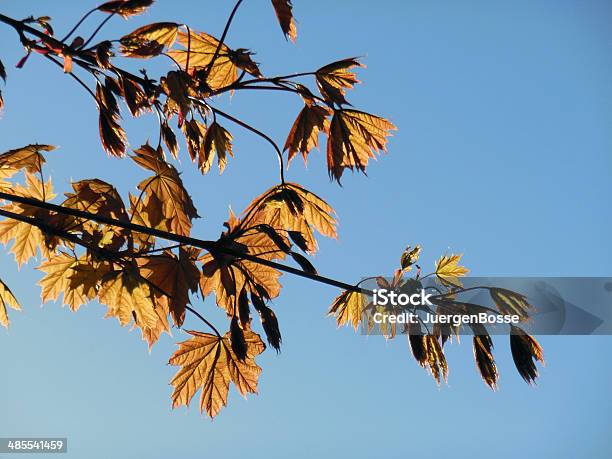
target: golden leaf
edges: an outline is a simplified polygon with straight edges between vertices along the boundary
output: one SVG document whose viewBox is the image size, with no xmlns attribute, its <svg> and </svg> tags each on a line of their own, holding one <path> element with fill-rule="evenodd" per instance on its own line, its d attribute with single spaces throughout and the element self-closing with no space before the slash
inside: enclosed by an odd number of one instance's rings
<svg viewBox="0 0 612 459">
<path fill-rule="evenodd" d="M 293 42 L 295 42 L 297 38 L 297 27 L 292 12 L 292 0 L 272 0 L 272 3 L 281 28 L 285 36 L 289 38 Z"/>
<path fill-rule="evenodd" d="M 261 77 L 257 64 L 250 57 L 250 53 L 243 49 L 232 50 L 223 43 L 212 66 L 208 71 L 206 82 L 211 89 L 219 89 L 230 85 L 238 79 L 238 68 L 254 76 Z M 179 31 L 178 42 L 186 49 L 172 49 L 168 54 L 180 64 L 188 73 L 194 70 L 205 69 L 210 65 L 220 42 L 214 37 L 203 32 L 192 32 L 189 34 Z M 187 61 L 189 61 L 189 69 L 186 69 Z"/>
<path fill-rule="evenodd" d="M 45 241 L 45 236 L 41 230 L 37 227 L 24 222 L 8 218 L 0 222 L 0 242 L 6 245 L 12 240 L 15 240 L 10 250 L 15 256 L 16 261 L 20 267 L 31 258 L 35 256 L 38 248 L 44 258 L 49 258 L 50 252 Z M 26 172 L 26 186 L 19 185 L 15 186 L 11 189 L 12 193 L 19 196 L 33 198 L 38 200 L 51 199 L 55 196 L 53 192 L 50 178 L 44 186 L 38 177 Z M 10 204 L 2 208 L 8 211 L 29 217 L 38 217 L 43 219 L 48 218 L 48 212 L 44 210 L 30 206 L 19 204 Z"/>
<path fill-rule="evenodd" d="M 199 285 L 200 273 L 193 260 L 198 253 L 181 248 L 178 257 L 168 251 L 161 255 L 149 256 L 139 260 L 140 274 L 163 292 L 168 295 L 169 310 L 177 327 L 182 326 L 185 315 L 185 306 L 190 303 L 189 293 L 196 293 Z"/>
<path fill-rule="evenodd" d="M 155 304 L 148 284 L 138 276 L 134 269 L 112 270 L 104 276 L 101 282 L 98 294 L 100 303 L 105 304 L 108 308 L 106 317 L 117 317 L 122 327 L 134 321 L 141 329 L 156 328 L 158 318 L 155 309 Z"/>
<path fill-rule="evenodd" d="M 144 207 L 151 216 L 157 211 L 164 218 L 168 220 L 171 231 L 181 235 L 189 235 L 192 224 L 191 220 L 198 217 L 197 212 L 189 195 L 184 187 L 177 170 L 163 159 L 162 152 L 154 149 L 147 144 L 134 151 L 133 160 L 142 167 L 155 173 L 155 175 L 144 180 L 138 185 L 138 189 L 145 194 Z"/>
<path fill-rule="evenodd" d="M 315 74 L 317 83 L 319 90 L 326 101 L 336 103 L 337 105 L 348 104 L 344 96 L 346 88 L 351 89 L 355 84 L 359 83 L 354 73 L 349 70 L 355 67 L 365 67 L 355 58 L 347 58 L 327 65 L 317 70 Z"/>
<path fill-rule="evenodd" d="M 430 335 L 425 335 L 424 338 L 425 350 L 427 357 L 426 365 L 428 366 L 429 370 L 439 386 L 442 377 L 446 382 L 448 373 L 448 366 L 441 345 L 436 336 Z"/>
<path fill-rule="evenodd" d="M 227 161 L 227 154 L 233 157 L 232 146 L 232 137 L 230 133 L 216 122 L 213 122 L 206 130 L 202 143 L 202 147 L 199 152 L 198 161 L 198 167 L 203 174 L 207 173 L 210 169 L 216 154 L 220 173 L 222 173 L 225 168 Z"/>
<path fill-rule="evenodd" d="M 6 328 L 8 328 L 9 324 L 9 320 L 7 310 L 7 306 L 15 310 L 22 310 L 16 298 L 11 291 L 7 285 L 0 279 L 0 324 Z"/>
<path fill-rule="evenodd" d="M 435 273 L 439 280 L 445 285 L 459 287 L 463 286 L 461 282 L 458 278 L 466 275 L 470 271 L 463 266 L 459 265 L 462 254 L 458 254 L 456 255 L 443 256 L 435 263 Z"/>
<path fill-rule="evenodd" d="M 292 127 L 284 146 L 284 150 L 288 150 L 288 160 L 289 164 L 298 151 L 302 154 L 305 164 L 307 161 L 307 155 L 313 148 L 318 147 L 318 138 L 319 132 L 327 132 L 329 125 L 327 117 L 331 114 L 330 110 L 322 106 L 307 103 L 301 111 L 295 121 Z"/>
<path fill-rule="evenodd" d="M 41 287 L 41 297 L 43 302 L 56 301 L 61 293 L 63 297 L 62 303 L 69 306 L 71 310 L 76 311 L 83 305 L 95 298 L 97 294 L 96 286 L 103 276 L 110 270 L 108 262 L 99 262 L 90 260 L 85 256 L 77 258 L 61 251 L 58 255 L 43 263 L 37 268 L 46 274 L 38 283 Z"/>
<path fill-rule="evenodd" d="M 337 238 L 335 212 L 324 200 L 297 184 L 293 183 L 286 183 L 271 188 L 251 203 L 243 213 L 241 227 L 247 228 L 262 224 L 268 225 L 276 230 L 293 231 L 301 233 L 305 240 L 309 252 L 314 253 L 317 249 L 317 244 L 314 236 L 313 229 L 328 237 Z"/>
<path fill-rule="evenodd" d="M 331 122 L 327 144 L 327 164 L 330 177 L 339 182 L 345 168 L 354 169 L 365 173 L 366 167 L 370 158 L 376 158 L 376 154 L 386 150 L 386 142 L 391 130 L 396 130 L 395 126 L 386 119 L 360 111 L 344 109 L 335 111 Z"/>
<path fill-rule="evenodd" d="M 138 58 L 149 58 L 158 55 L 163 51 L 165 47 L 171 47 L 175 42 L 178 32 L 178 24 L 170 22 L 159 22 L 140 27 L 120 39 L 121 47 L 121 52 L 124 56 Z"/>
<path fill-rule="evenodd" d="M 411 266 L 417 262 L 420 254 L 421 249 L 420 245 L 416 245 L 414 248 L 407 246 L 401 256 L 400 263 L 401 268 L 404 272 L 408 272 L 411 268 Z"/>
<path fill-rule="evenodd" d="M 363 313 L 367 303 L 367 297 L 361 293 L 347 290 L 341 293 L 334 301 L 327 315 L 334 315 L 336 318 L 338 327 L 345 325 L 352 325 L 355 330 L 357 330 L 362 319 Z"/>
<path fill-rule="evenodd" d="M 46 152 L 55 150 L 55 146 L 48 145 L 32 144 L 24 147 L 8 151 L 0 155 L 0 177 L 9 177 L 21 169 L 25 169 L 29 173 L 40 173 L 42 165 L 46 162 L 45 157 L 41 154 L 42 150 Z"/>
<path fill-rule="evenodd" d="M 218 414 L 222 407 L 227 405 L 227 400 L 230 382 L 234 383 L 239 392 L 244 396 L 248 393 L 256 393 L 258 380 L 261 369 L 255 362 L 255 357 L 265 350 L 265 346 L 258 335 L 251 331 L 244 331 L 244 339 L 247 345 L 247 352 L 244 360 L 239 360 L 232 349 L 229 333 L 221 337 L 215 335 L 193 331 L 187 331 L 193 337 L 178 344 L 179 348 L 170 359 L 169 364 L 180 367 L 170 383 L 175 387 L 172 396 L 173 408 L 183 405 L 188 405 L 197 392 L 201 390 L 200 403 L 200 410 L 212 418 Z"/>
<path fill-rule="evenodd" d="M 498 309 L 502 314 L 509 315 L 518 315 L 523 320 L 528 319 L 530 313 L 534 308 L 529 302 L 526 296 L 506 289 L 493 287 L 489 289 L 489 292 Z"/>
</svg>

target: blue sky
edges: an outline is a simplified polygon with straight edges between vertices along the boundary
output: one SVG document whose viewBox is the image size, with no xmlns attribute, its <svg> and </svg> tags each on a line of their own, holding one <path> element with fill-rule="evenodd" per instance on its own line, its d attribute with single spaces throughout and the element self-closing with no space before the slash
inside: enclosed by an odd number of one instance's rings
<svg viewBox="0 0 612 459">
<path fill-rule="evenodd" d="M 329 182 L 322 153 L 313 153 L 307 169 L 297 159 L 287 175 L 326 198 L 340 214 L 340 240 L 324 240 L 315 261 L 320 273 L 352 282 L 366 275 L 390 273 L 406 244 L 423 244 L 423 266 L 430 266 L 444 252 L 461 252 L 473 275 L 610 276 L 612 175 L 612 5 L 606 1 L 348 1 L 294 0 L 300 35 L 296 46 L 284 41 L 268 1 L 246 0 L 227 39 L 232 47 L 254 48 L 265 75 L 310 70 L 343 57 L 364 56 L 361 84 L 348 96 L 356 107 L 389 117 L 399 128 L 385 157 L 368 167 L 368 176 L 345 174 L 342 189 Z M 24 313 L 13 313 L 10 331 L 1 330 L 0 436 L 69 436 L 69 458 L 116 458 L 287 457 L 349 457 L 356 458 L 454 455 L 460 457 L 606 458 L 612 449 L 610 337 L 540 337 L 548 361 L 536 388 L 528 387 L 514 370 L 506 338 L 496 337 L 496 359 L 501 373 L 500 390 L 494 394 L 478 379 L 468 340 L 448 348 L 449 385 L 440 387 L 413 361 L 403 337 L 390 342 L 340 329 L 325 314 L 337 290 L 288 277 L 283 279 L 284 291 L 275 304 L 285 340 L 281 355 L 268 352 L 259 360 L 263 368 L 259 395 L 246 400 L 231 392 L 229 406 L 212 423 L 193 407 L 171 411 L 169 382 L 175 370 L 165 363 L 184 333 L 177 330 L 148 353 L 138 334 L 119 327 L 115 320 L 103 320 L 104 308 L 92 303 L 75 314 L 52 303 L 40 308 L 38 274 L 30 265 L 18 271 L 10 255 L 0 254 L 0 274 L 24 304 Z M 69 180 L 97 177 L 112 182 L 125 194 L 144 174 L 129 162 L 107 159 L 97 138 L 97 112 L 86 94 L 67 77 L 34 55 L 22 71 L 13 68 L 23 53 L 12 30 L 0 26 L 0 56 L 10 74 L 3 92 L 7 106 L 0 120 L 0 151 L 35 142 L 57 144 L 62 149 L 49 154 L 48 173 L 61 193 L 68 190 Z M 215 238 L 230 206 L 238 211 L 277 180 L 276 158 L 264 142 L 227 124 L 235 138 L 235 156 L 221 178 L 214 172 L 202 178 L 189 161 L 183 161 L 184 178 L 203 217 L 193 229 L 198 237 Z M 160 1 L 150 12 L 129 22 L 114 20 L 101 36 L 116 38 L 149 21 L 172 20 L 218 35 L 231 2 Z M 238 94 L 224 107 L 283 142 L 301 102 L 285 95 L 256 94 Z M 3 1 L 0 11 L 11 16 L 50 15 L 58 32 L 74 23 L 90 2 Z M 156 136 L 155 119 L 125 121 L 133 148 Z M 220 320 L 211 298 L 196 305 Z M 166 62 L 152 65 L 161 73 Z"/>
</svg>

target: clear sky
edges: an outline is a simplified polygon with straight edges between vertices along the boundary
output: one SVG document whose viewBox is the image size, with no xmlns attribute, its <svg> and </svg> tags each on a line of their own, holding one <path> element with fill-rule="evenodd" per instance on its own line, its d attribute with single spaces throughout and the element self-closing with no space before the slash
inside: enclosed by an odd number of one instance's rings
<svg viewBox="0 0 612 459">
<path fill-rule="evenodd" d="M 228 37 L 231 47 L 253 48 L 266 75 L 308 70 L 347 56 L 365 56 L 362 83 L 349 97 L 356 107 L 389 117 L 399 128 L 385 157 L 369 166 L 368 176 L 345 174 L 343 189 L 328 181 L 323 154 L 313 153 L 307 170 L 297 159 L 288 175 L 329 200 L 340 216 L 340 239 L 323 241 L 315 261 L 320 273 L 352 282 L 366 275 L 390 273 L 406 244 L 422 243 L 424 267 L 446 251 L 465 253 L 464 260 L 474 275 L 610 276 L 612 169 L 612 6 L 609 1 L 526 0 L 522 1 L 294 0 L 300 38 L 295 46 L 284 41 L 268 0 L 246 0 Z M 177 329 L 148 352 L 138 333 L 120 328 L 115 320 L 103 320 L 104 308 L 92 303 L 75 314 L 52 303 L 40 308 L 39 275 L 30 265 L 18 271 L 10 255 L 0 254 L 0 277 L 9 284 L 26 309 L 13 315 L 10 331 L 0 330 L 0 436 L 68 436 L 71 458 L 235 458 L 386 457 L 609 458 L 612 447 L 610 337 L 540 337 L 548 361 L 535 388 L 526 385 L 514 369 L 506 337 L 496 337 L 496 358 L 501 375 L 499 392 L 492 393 L 477 376 L 469 340 L 446 349 L 451 368 L 448 385 L 440 387 L 413 361 L 404 337 L 386 343 L 380 336 L 367 338 L 336 326 L 325 314 L 337 290 L 286 276 L 282 296 L 274 302 L 285 341 L 281 355 L 268 351 L 261 359 L 260 394 L 245 400 L 233 391 L 228 406 L 212 423 L 194 407 L 171 410 L 169 381 L 175 370 L 165 362 L 185 335 Z M 61 193 L 68 190 L 69 180 L 97 177 L 112 182 L 125 194 L 144 174 L 128 161 L 107 160 L 97 138 L 97 113 L 87 94 L 51 65 L 34 55 L 21 72 L 13 68 L 23 53 L 12 30 L 0 26 L 0 56 L 10 74 L 3 92 L 7 106 L 0 120 L 0 151 L 36 142 L 62 146 L 49 155 L 48 173 Z M 183 161 L 185 179 L 203 218 L 193 229 L 198 238 L 215 238 L 230 206 L 238 211 L 276 180 L 276 159 L 265 143 L 227 124 L 236 138 L 235 156 L 221 178 L 214 172 L 202 178 L 188 161 Z M 172 20 L 218 35 L 232 3 L 219 1 L 159 0 L 149 13 L 128 22 L 116 18 L 101 35 L 116 38 L 149 21 Z M 300 106 L 299 100 L 281 94 L 263 98 L 260 93 L 236 96 L 224 107 L 283 141 Z M 92 1 L 2 1 L 0 12 L 17 17 L 51 15 L 58 32 L 68 29 Z M 156 135 L 154 117 L 126 123 L 133 148 Z M 211 299 L 195 305 L 221 319 Z"/>
</svg>

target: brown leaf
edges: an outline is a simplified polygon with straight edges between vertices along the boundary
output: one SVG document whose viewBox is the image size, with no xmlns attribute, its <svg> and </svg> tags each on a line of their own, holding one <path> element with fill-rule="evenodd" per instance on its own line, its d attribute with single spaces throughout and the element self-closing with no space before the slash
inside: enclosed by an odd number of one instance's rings
<svg viewBox="0 0 612 459">
<path fill-rule="evenodd" d="M 538 361 L 543 364 L 545 363 L 543 354 L 543 350 L 536 339 L 526 333 L 521 329 L 511 325 L 510 343 L 513 360 L 518 371 L 522 378 L 529 384 L 534 384 L 538 376 L 538 371 L 534 361 Z"/>
<path fill-rule="evenodd" d="M 362 319 L 363 314 L 367 301 L 367 297 L 361 293 L 347 290 L 341 293 L 334 301 L 328 312 L 328 315 L 334 315 L 336 318 L 338 327 L 347 324 L 352 325 L 355 330 L 357 330 Z"/>
<path fill-rule="evenodd" d="M 335 213 L 331 207 L 319 197 L 297 184 L 291 183 L 286 183 L 271 188 L 251 203 L 243 213 L 243 217 L 240 224 L 242 228 L 254 227 L 259 224 L 266 224 L 278 230 L 293 231 L 301 233 L 307 243 L 308 251 L 312 253 L 316 252 L 317 246 L 313 231 L 315 229 L 327 237 L 337 237 Z"/>
<path fill-rule="evenodd" d="M 116 13 L 127 19 L 128 17 L 140 14 L 153 4 L 154 0 L 112 0 L 114 1 L 109 1 L 97 7 L 98 10 L 108 13 Z"/>
<path fill-rule="evenodd" d="M 160 127 L 163 141 L 173 157 L 176 159 L 178 158 L 178 152 L 179 148 L 176 136 L 173 131 L 165 120 Z"/>
<path fill-rule="evenodd" d="M 332 112 L 325 107 L 314 104 L 306 104 L 299 114 L 294 123 L 288 136 L 284 146 L 284 150 L 288 150 L 288 160 L 289 164 L 298 151 L 302 154 L 305 164 L 307 161 L 307 155 L 313 148 L 318 147 L 318 138 L 319 132 L 327 132 L 329 126 L 328 117 Z"/>
<path fill-rule="evenodd" d="M 489 387 L 494 390 L 497 388 L 498 372 L 492 353 L 493 343 L 489 334 L 487 334 L 482 325 L 476 327 L 472 325 L 475 334 L 473 338 L 473 349 L 475 361 L 482 378 Z"/>
<path fill-rule="evenodd" d="M 124 99 L 129 109 L 132 116 L 138 116 L 146 110 L 151 110 L 151 105 L 144 91 L 139 84 L 126 77 L 120 77 L 119 81 Z"/>
<path fill-rule="evenodd" d="M 96 46 L 95 51 L 95 55 L 98 66 L 104 69 L 110 69 L 112 66 L 110 60 L 115 55 L 112 51 L 112 42 L 107 40 L 100 43 Z"/>
<path fill-rule="evenodd" d="M 178 24 L 170 22 L 159 22 L 140 27 L 120 39 L 121 47 L 120 51 L 124 56 L 138 58 L 149 58 L 161 54 L 165 48 L 171 47 L 175 42 L 178 32 Z"/>
<path fill-rule="evenodd" d="M 370 158 L 376 158 L 376 154 L 386 150 L 386 142 L 391 130 L 396 130 L 395 126 L 386 119 L 360 111 L 344 109 L 335 111 L 331 123 L 327 144 L 327 164 L 330 177 L 339 182 L 345 168 L 354 169 L 365 173 L 366 167 Z"/>
<path fill-rule="evenodd" d="M 60 253 L 38 267 L 45 275 L 38 283 L 41 287 L 41 297 L 43 302 L 56 301 L 63 293 L 63 304 L 69 306 L 71 310 L 76 311 L 82 306 L 96 297 L 98 283 L 110 269 L 109 263 L 90 260 L 87 256 L 75 257 L 64 252 Z"/>
<path fill-rule="evenodd" d="M 170 383 L 175 387 L 172 396 L 173 408 L 183 405 L 188 405 L 197 392 L 201 390 L 200 405 L 200 410 L 212 418 L 218 414 L 221 408 L 227 404 L 227 400 L 230 382 L 234 383 L 239 392 L 244 396 L 248 393 L 256 393 L 258 380 L 261 369 L 255 362 L 255 357 L 265 350 L 265 346 L 258 335 L 250 331 L 244 332 L 244 337 L 247 348 L 247 352 L 243 361 L 238 358 L 232 349 L 229 333 L 221 337 L 195 331 L 187 331 L 192 336 L 189 340 L 179 343 L 179 348 L 170 359 L 169 364 L 180 367 Z"/>
<path fill-rule="evenodd" d="M 42 165 L 47 161 L 41 153 L 55 150 L 56 146 L 36 144 L 32 144 L 24 147 L 8 151 L 0 155 L 0 170 L 3 177 L 9 177 L 23 168 L 30 173 L 40 173 Z"/>
<path fill-rule="evenodd" d="M 199 152 L 198 161 L 198 167 L 203 174 L 207 173 L 211 168 L 213 160 L 216 154 L 220 173 L 222 173 L 226 167 L 228 154 L 233 157 L 232 146 L 232 137 L 230 133 L 216 122 L 212 122 L 207 128 L 202 141 L 202 147 Z"/>
<path fill-rule="evenodd" d="M 219 41 L 214 37 L 203 32 L 192 32 L 189 34 L 179 31 L 178 42 L 186 49 L 173 49 L 168 54 L 174 59 L 188 72 L 205 69 L 206 84 L 213 90 L 229 86 L 238 79 L 238 68 L 256 77 L 261 76 L 258 66 L 251 58 L 251 53 L 244 49 L 232 50 L 223 43 L 220 47 L 212 68 L 208 69 L 219 45 Z M 189 60 L 189 69 L 185 68 Z"/>
<path fill-rule="evenodd" d="M 282 30 L 285 36 L 289 38 L 293 42 L 295 42 L 297 38 L 297 27 L 292 12 L 292 0 L 272 0 L 273 6 Z"/>
<path fill-rule="evenodd" d="M 127 138 L 125 132 L 119 124 L 120 118 L 117 102 L 108 84 L 113 79 L 107 79 L 107 83 L 104 87 L 98 83 L 96 89 L 96 99 L 98 103 L 99 115 L 99 131 L 102 144 L 107 153 L 113 156 L 120 157 L 124 156 L 126 147 Z"/>
<path fill-rule="evenodd" d="M 106 317 L 116 317 L 122 326 L 126 326 L 134 320 L 137 326 L 143 329 L 156 327 L 158 318 L 155 312 L 155 305 L 149 285 L 140 278 L 134 268 L 130 267 L 119 270 L 111 271 L 104 276 L 101 282 L 98 294 L 100 303 L 105 304 L 108 308 Z"/>
<path fill-rule="evenodd" d="M 19 303 L 7 285 L 0 279 L 0 324 L 6 328 L 8 328 L 9 324 L 9 320 L 7 311 L 7 307 L 16 310 L 21 310 Z"/>
<path fill-rule="evenodd" d="M 327 65 L 317 70 L 315 75 L 318 87 L 321 94 L 328 102 L 338 104 L 336 105 L 348 104 L 344 96 L 347 89 L 351 89 L 355 84 L 359 83 L 355 74 L 349 70 L 356 67 L 365 67 L 358 60 L 358 58 L 347 58 Z"/>
<path fill-rule="evenodd" d="M 161 203 L 161 217 L 168 220 L 171 231 L 181 235 L 189 235 L 193 219 L 198 217 L 197 212 L 189 195 L 184 187 L 177 170 L 163 159 L 162 151 L 153 149 L 150 145 L 146 144 L 134 151 L 135 155 L 131 158 L 139 165 L 155 174 L 139 183 L 138 187 L 146 196 L 144 200 L 144 207 L 150 207 L 148 211 L 152 213 L 157 209 L 152 207 Z M 155 199 L 150 198 L 154 195 Z"/>
<path fill-rule="evenodd" d="M 261 322 L 269 344 L 278 352 L 280 352 L 280 346 L 282 342 L 282 338 L 277 318 L 273 310 L 266 306 L 263 299 L 256 293 L 252 293 L 251 296 L 252 303 L 259 314 Z"/>
<path fill-rule="evenodd" d="M 7 76 L 5 68 L 1 60 L 0 61 L 0 77 L 5 83 L 6 81 Z"/>
<path fill-rule="evenodd" d="M 161 255 L 153 255 L 139 260 L 140 274 L 168 296 L 169 309 L 175 325 L 180 328 L 184 322 L 186 305 L 190 303 L 189 295 L 197 292 L 200 278 L 200 272 L 192 259 L 194 252 L 190 250 L 181 248 L 178 257 L 172 253 L 168 251 Z"/>
</svg>

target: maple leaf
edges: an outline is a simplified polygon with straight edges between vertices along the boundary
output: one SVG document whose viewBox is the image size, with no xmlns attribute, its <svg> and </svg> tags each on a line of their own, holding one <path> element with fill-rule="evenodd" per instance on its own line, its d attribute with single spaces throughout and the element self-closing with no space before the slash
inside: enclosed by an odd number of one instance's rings
<svg viewBox="0 0 612 459">
<path fill-rule="evenodd" d="M 56 147 L 50 145 L 32 144 L 24 147 L 8 151 L 0 155 L 0 176 L 10 177 L 12 172 L 16 172 L 23 169 L 31 173 L 40 173 L 42 165 L 47 161 L 41 153 L 43 151 L 48 152 L 56 149 Z"/>
<path fill-rule="evenodd" d="M 189 293 L 197 293 L 200 277 L 200 272 L 193 261 L 200 251 L 180 248 L 178 257 L 167 250 L 163 255 L 149 256 L 138 261 L 141 275 L 161 290 L 168 295 L 169 310 L 172 315 L 175 325 L 179 327 L 183 325 L 186 305 L 190 303 Z"/>
<path fill-rule="evenodd" d="M 99 133 L 102 144 L 106 152 L 110 155 L 118 157 L 122 157 L 125 153 L 127 138 L 125 132 L 119 123 L 121 118 L 120 116 L 117 102 L 112 91 L 120 92 L 120 88 L 112 78 L 107 78 L 104 86 L 97 82 L 96 91 L 96 99 L 99 111 Z"/>
<path fill-rule="evenodd" d="M 222 43 L 211 69 L 209 67 L 220 43 L 215 37 L 203 32 L 197 32 L 191 31 L 190 33 L 178 32 L 178 43 L 186 49 L 172 49 L 168 54 L 189 72 L 201 69 L 206 71 L 206 83 L 213 90 L 228 86 L 235 82 L 238 77 L 238 68 L 256 77 L 262 77 L 257 65 L 251 58 L 251 53 L 244 49 L 231 50 L 228 46 Z M 185 68 L 188 60 L 190 69 Z"/>
<path fill-rule="evenodd" d="M 421 250 L 420 245 L 416 245 L 414 248 L 407 246 L 401 256 L 400 261 L 400 266 L 404 272 L 408 272 L 411 268 L 418 260 Z"/>
<path fill-rule="evenodd" d="M 140 14 L 153 4 L 155 0 L 111 0 L 97 7 L 98 10 L 108 13 L 118 14 L 127 19 L 128 17 Z"/>
<path fill-rule="evenodd" d="M 268 298 L 273 298 L 279 295 L 281 288 L 277 278 L 282 274 L 277 270 L 264 265 L 246 260 L 239 260 L 232 257 L 222 257 L 207 253 L 198 260 L 202 263 L 202 275 L 200 279 L 200 288 L 202 295 L 206 296 L 214 292 L 218 306 L 226 310 L 228 316 L 236 315 L 237 296 L 242 290 L 264 294 Z"/>
<path fill-rule="evenodd" d="M 9 324 L 9 320 L 7 311 L 7 307 L 16 310 L 21 310 L 20 304 L 7 285 L 0 279 L 0 324 L 6 328 L 8 328 Z"/>
<path fill-rule="evenodd" d="M 338 327 L 345 325 L 352 325 L 355 330 L 357 330 L 361 321 L 367 302 L 367 297 L 361 293 L 347 290 L 341 293 L 334 301 L 328 313 L 328 314 L 336 317 Z"/>
<path fill-rule="evenodd" d="M 359 83 L 355 75 L 350 69 L 357 67 L 365 67 L 355 58 L 349 58 L 334 62 L 322 67 L 315 72 L 315 76 L 318 88 L 325 100 L 331 103 L 336 103 L 337 105 L 348 104 L 344 96 L 346 89 L 351 89 L 355 84 Z"/>
<path fill-rule="evenodd" d="M 543 354 L 543 350 L 535 338 L 529 335 L 519 328 L 511 325 L 510 336 L 510 344 L 513 360 L 518 371 L 522 378 L 529 384 L 533 384 L 538 376 L 538 371 L 534 361 L 538 361 L 543 364 L 545 363 Z"/>
<path fill-rule="evenodd" d="M 463 266 L 459 265 L 459 262 L 462 254 L 455 255 L 443 256 L 435 263 L 435 273 L 437 277 L 444 285 L 461 287 L 462 284 L 458 277 L 464 276 L 470 271 Z"/>
<path fill-rule="evenodd" d="M 482 325 L 478 324 L 472 324 L 471 327 L 476 335 L 473 338 L 473 352 L 477 367 L 483 380 L 491 389 L 495 390 L 497 387 L 497 381 L 499 377 L 498 371 L 492 353 L 493 343 L 491 338 Z"/>
<path fill-rule="evenodd" d="M 150 228 L 166 231 L 170 231 L 169 220 L 163 216 L 161 210 L 164 207 L 155 194 L 150 195 L 146 207 L 141 198 L 139 199 L 129 193 L 131 222 L 137 224 Z M 141 250 L 146 250 L 150 248 L 154 245 L 155 237 L 149 234 L 132 231 L 131 234 L 132 240 L 138 244 Z"/>
<path fill-rule="evenodd" d="M 49 258 L 50 251 L 46 243 L 46 238 L 42 231 L 37 227 L 28 223 L 12 219 L 0 220 L 0 242 L 7 245 L 11 240 L 15 240 L 10 250 L 14 255 L 19 267 L 36 255 L 38 248 L 44 258 Z M 18 185 L 10 189 L 14 195 L 40 200 L 50 199 L 54 197 L 50 178 L 44 186 L 38 177 L 26 172 L 26 186 Z M 30 206 L 19 204 L 10 204 L 1 208 L 28 217 L 34 217 L 44 219 L 48 218 L 48 212 L 44 210 Z"/>
<path fill-rule="evenodd" d="M 244 331 L 244 339 L 247 346 L 246 357 L 242 360 L 238 359 L 232 348 L 230 334 L 226 333 L 223 337 L 195 331 L 186 331 L 193 337 L 188 340 L 179 343 L 179 348 L 172 356 L 169 361 L 172 366 L 181 366 L 170 383 L 175 387 L 172 396 L 173 408 L 183 405 L 188 405 L 197 392 L 201 390 L 200 403 L 200 411 L 205 412 L 212 418 L 218 414 L 222 407 L 227 405 L 227 400 L 230 382 L 233 382 L 238 391 L 244 396 L 249 393 L 256 393 L 258 380 L 261 370 L 254 358 L 265 350 L 265 346 L 258 334 L 251 331 Z"/>
<path fill-rule="evenodd" d="M 295 42 L 297 38 L 297 27 L 292 12 L 292 0 L 272 0 L 272 3 L 281 28 L 285 36 L 289 38 L 293 42 Z"/>
<path fill-rule="evenodd" d="M 150 110 L 150 103 L 144 91 L 138 83 L 129 78 L 121 76 L 118 80 L 121 89 L 121 93 L 132 116 L 139 116 L 144 112 L 142 111 Z"/>
<path fill-rule="evenodd" d="M 161 88 L 167 96 L 165 107 L 166 113 L 178 113 L 180 124 L 191 109 L 191 102 L 189 97 L 195 95 L 195 91 L 193 87 L 193 82 L 191 78 L 186 72 L 180 71 L 170 71 L 166 76 L 161 78 Z"/>
<path fill-rule="evenodd" d="M 534 310 L 534 308 L 529 302 L 526 296 L 506 289 L 493 287 L 489 289 L 489 292 L 498 309 L 502 314 L 509 315 L 518 315 L 523 321 L 529 318 L 530 311 Z"/>
<path fill-rule="evenodd" d="M 41 287 L 41 297 L 43 302 L 56 301 L 61 293 L 63 296 L 62 303 L 69 306 L 71 310 L 76 311 L 83 305 L 95 298 L 97 294 L 97 284 L 110 268 L 110 263 L 90 260 L 87 256 L 75 257 L 64 252 L 60 253 L 43 263 L 37 268 L 46 274 L 38 283 Z"/>
<path fill-rule="evenodd" d="M 199 170 L 204 174 L 210 170 L 213 160 L 216 154 L 220 173 L 224 171 L 227 161 L 227 154 L 233 157 L 232 146 L 232 137 L 230 133 L 216 122 L 213 122 L 206 130 L 202 143 L 202 148 L 199 150 L 198 163 Z"/>
<path fill-rule="evenodd" d="M 313 193 L 294 183 L 285 183 L 271 188 L 254 200 L 244 211 L 241 224 L 244 229 L 261 224 L 265 224 L 277 230 L 298 232 L 302 234 L 308 252 L 314 253 L 317 249 L 317 244 L 314 236 L 313 229 L 328 237 L 337 238 L 335 213 L 329 204 Z"/>
<path fill-rule="evenodd" d="M 98 294 L 100 303 L 105 304 L 108 308 L 106 317 L 117 317 L 122 327 L 126 326 L 134 320 L 135 324 L 143 329 L 156 327 L 158 319 L 155 309 L 155 305 L 149 285 L 143 279 L 139 277 L 134 266 L 124 269 L 111 271 L 104 275 L 101 281 Z"/>
<path fill-rule="evenodd" d="M 110 59 L 115 56 L 112 50 L 113 45 L 111 41 L 106 40 L 98 44 L 95 49 L 95 54 L 96 62 L 98 66 L 104 69 L 109 69 L 112 67 Z"/>
<path fill-rule="evenodd" d="M 120 51 L 124 56 L 138 58 L 149 58 L 161 54 L 165 48 L 171 47 L 174 43 L 178 34 L 178 30 L 179 24 L 168 22 L 159 22 L 140 27 L 120 39 L 121 46 Z"/>
<path fill-rule="evenodd" d="M 153 149 L 150 145 L 146 144 L 134 151 L 135 156 L 130 157 L 140 166 L 155 173 L 155 175 L 140 182 L 137 188 L 147 195 L 144 201 L 144 206 L 150 215 L 158 212 L 163 218 L 167 219 L 171 231 L 181 235 L 189 235 L 192 224 L 191 220 L 198 217 L 197 212 L 189 195 L 184 187 L 177 170 L 163 159 L 162 151 Z"/>
<path fill-rule="evenodd" d="M 325 107 L 308 102 L 300 112 L 291 129 L 284 146 L 284 150 L 288 150 L 288 160 L 289 164 L 298 151 L 302 154 L 305 164 L 307 161 L 307 155 L 313 148 L 318 147 L 318 138 L 319 132 L 327 132 L 329 125 L 327 117 L 331 114 L 331 111 Z"/>
<path fill-rule="evenodd" d="M 371 114 L 355 110 L 342 109 L 335 111 L 331 122 L 327 144 L 327 164 L 330 177 L 339 182 L 345 168 L 354 169 L 365 173 L 366 167 L 370 158 L 376 158 L 376 154 L 386 150 L 386 143 L 391 131 L 396 129 L 394 125 L 385 119 Z"/>
</svg>

